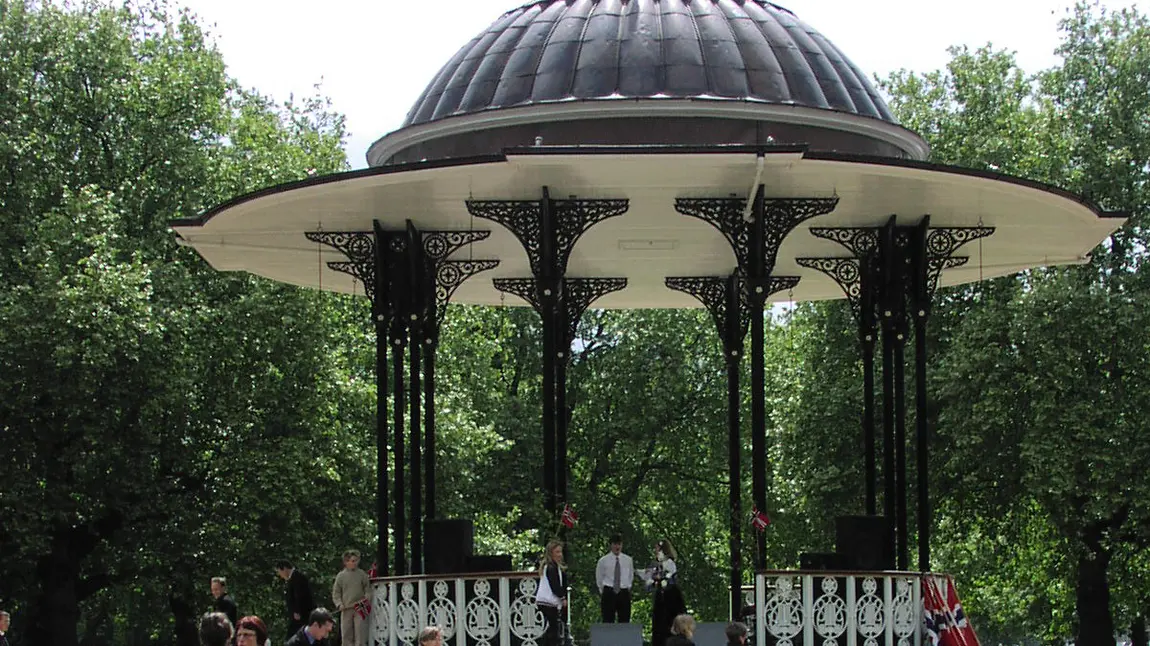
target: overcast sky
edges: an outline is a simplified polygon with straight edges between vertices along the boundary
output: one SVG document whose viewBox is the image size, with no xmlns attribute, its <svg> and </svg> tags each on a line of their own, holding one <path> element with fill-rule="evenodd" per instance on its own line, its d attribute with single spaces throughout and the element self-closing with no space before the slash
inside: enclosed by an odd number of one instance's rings
<svg viewBox="0 0 1150 646">
<path fill-rule="evenodd" d="M 223 53 L 231 74 L 243 84 L 282 100 L 290 94 L 307 95 L 322 81 L 322 92 L 332 98 L 335 109 L 347 116 L 350 135 L 346 150 L 353 167 L 364 167 L 366 150 L 373 141 L 400 126 L 407 111 L 441 66 L 462 46 L 504 12 L 522 4 L 523 0 L 272 0 L 182 0 L 199 15 Z M 976 47 L 988 43 L 1015 51 L 1023 68 L 1031 72 L 1056 64 L 1054 51 L 1059 39 L 1058 24 L 1073 0 L 966 0 L 962 2 L 931 2 L 927 0 L 786 0 L 781 3 L 829 39 L 866 72 L 882 75 L 903 68 L 929 72 L 947 63 L 947 46 L 964 44 Z M 1136 6 L 1142 13 L 1150 13 L 1150 0 L 1107 1 L 1107 7 Z"/>
</svg>

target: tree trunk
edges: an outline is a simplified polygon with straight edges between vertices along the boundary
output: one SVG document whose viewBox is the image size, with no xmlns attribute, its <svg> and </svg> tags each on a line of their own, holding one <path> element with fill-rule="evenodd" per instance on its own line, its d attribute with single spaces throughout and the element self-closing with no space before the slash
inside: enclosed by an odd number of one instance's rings
<svg viewBox="0 0 1150 646">
<path fill-rule="evenodd" d="M 29 634 L 38 635 L 37 643 L 50 644 L 54 646 L 78 646 L 79 605 L 76 592 L 79 567 L 67 550 L 53 549 L 51 553 L 41 558 L 38 564 L 37 571 L 40 578 L 40 588 L 30 607 Z"/>
<path fill-rule="evenodd" d="M 1132 646 L 1150 646 L 1150 639 L 1147 634 L 1147 629 L 1146 618 L 1144 614 L 1140 614 L 1132 623 L 1130 630 L 1130 638 Z"/>
<path fill-rule="evenodd" d="M 1104 551 L 1100 553 L 1087 554 L 1079 558 L 1078 565 L 1076 598 L 1076 607 L 1078 622 L 1078 633 L 1075 642 L 1077 646 L 1116 646 L 1114 625 L 1109 606 L 1110 596 L 1107 574 L 1109 554 Z"/>
</svg>

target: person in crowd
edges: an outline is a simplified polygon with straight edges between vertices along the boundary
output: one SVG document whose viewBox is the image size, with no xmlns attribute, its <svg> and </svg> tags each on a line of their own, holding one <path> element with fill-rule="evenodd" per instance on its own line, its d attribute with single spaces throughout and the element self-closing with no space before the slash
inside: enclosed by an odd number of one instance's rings
<svg viewBox="0 0 1150 646">
<path fill-rule="evenodd" d="M 236 637 L 236 646 L 268 646 L 268 630 L 265 623 L 257 616 L 252 615 L 241 618 L 235 627 Z"/>
<path fill-rule="evenodd" d="M 546 630 L 543 642 L 544 646 L 560 646 L 562 632 L 561 623 L 567 604 L 567 578 L 563 556 L 563 542 L 553 539 L 546 546 L 540 566 L 540 581 L 536 596 L 536 603 L 547 622 Z"/>
<path fill-rule="evenodd" d="M 278 576 L 286 582 L 285 595 L 289 639 L 303 627 L 310 613 L 317 606 L 314 602 L 309 581 L 305 575 L 296 569 L 290 561 L 281 560 L 276 563 L 275 568 Z"/>
<path fill-rule="evenodd" d="M 9 613 L 5 611 L 0 611 L 0 646 L 9 646 L 7 636 L 10 627 L 11 617 Z"/>
<path fill-rule="evenodd" d="M 307 624 L 286 642 L 285 646 L 311 646 L 327 638 L 330 633 L 334 628 L 334 617 L 327 609 L 320 607 L 313 610 L 307 618 Z"/>
<path fill-rule="evenodd" d="M 649 588 L 653 590 L 654 597 L 652 607 L 652 639 L 651 646 L 665 646 L 671 631 L 672 625 L 676 617 L 686 612 L 686 605 L 677 582 L 678 569 L 675 561 L 676 555 L 673 547 L 669 540 L 665 539 L 658 542 L 655 547 L 655 562 L 640 575 Z"/>
<path fill-rule="evenodd" d="M 667 639 L 666 646 L 694 646 L 693 639 L 696 623 L 694 618 L 688 614 L 679 614 L 674 618 L 671 629 L 671 636 Z"/>
<path fill-rule="evenodd" d="M 342 558 L 344 567 L 335 578 L 332 591 L 332 598 L 337 611 L 340 612 L 340 627 L 342 646 L 367 646 L 367 622 L 360 610 L 364 604 L 370 604 L 370 580 L 366 572 L 359 568 L 360 555 L 358 551 L 349 550 L 344 553 Z"/>
<path fill-rule="evenodd" d="M 747 626 L 739 622 L 732 622 L 726 626 L 725 631 L 728 646 L 742 646 L 746 644 L 748 632 Z"/>
<path fill-rule="evenodd" d="M 202 646 L 228 646 L 232 641 L 234 632 L 232 623 L 224 612 L 211 612 L 202 616 L 199 629 L 199 638 Z"/>
<path fill-rule="evenodd" d="M 631 589 L 635 574 L 632 557 L 622 552 L 622 536 L 615 533 L 609 540 L 609 552 L 599 559 L 596 569 L 596 584 L 600 593 L 601 617 L 602 623 L 629 623 L 631 610 Z"/>
<path fill-rule="evenodd" d="M 418 635 L 417 642 L 418 646 L 444 646 L 442 629 L 437 626 L 429 626 L 422 629 Z"/>
<path fill-rule="evenodd" d="M 238 609 L 234 600 L 227 591 L 227 580 L 223 577 L 213 577 L 210 581 L 210 587 L 211 593 L 215 600 L 214 605 L 214 611 L 226 614 L 233 627 L 238 622 Z"/>
</svg>

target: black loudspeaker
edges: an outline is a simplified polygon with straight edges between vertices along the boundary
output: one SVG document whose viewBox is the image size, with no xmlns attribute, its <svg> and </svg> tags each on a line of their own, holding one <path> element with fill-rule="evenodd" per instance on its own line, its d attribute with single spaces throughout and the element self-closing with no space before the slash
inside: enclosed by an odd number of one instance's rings
<svg viewBox="0 0 1150 646">
<path fill-rule="evenodd" d="M 426 574 L 457 574 L 466 572 L 468 558 L 472 556 L 474 541 L 474 528 L 471 520 L 463 519 L 430 519 L 425 521 L 424 532 L 425 548 L 424 552 Z"/>
<path fill-rule="evenodd" d="M 800 553 L 800 569 L 807 571 L 841 571 L 849 569 L 849 562 L 843 555 L 836 553 Z"/>
<path fill-rule="evenodd" d="M 504 573 L 512 571 L 512 559 L 510 555 L 474 555 L 466 558 L 466 571 L 469 573 Z"/>
<path fill-rule="evenodd" d="M 848 560 L 850 569 L 873 571 L 894 569 L 894 554 L 893 541 L 887 520 L 881 516 L 844 516 L 836 518 L 836 550 Z"/>
</svg>

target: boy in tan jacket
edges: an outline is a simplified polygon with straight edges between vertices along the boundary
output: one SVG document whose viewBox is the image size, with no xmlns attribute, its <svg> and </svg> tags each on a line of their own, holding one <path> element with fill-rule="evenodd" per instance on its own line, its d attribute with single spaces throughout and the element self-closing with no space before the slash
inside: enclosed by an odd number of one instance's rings
<svg viewBox="0 0 1150 646">
<path fill-rule="evenodd" d="M 365 603 L 370 607 L 370 580 L 366 572 L 358 568 L 360 557 L 359 551 L 349 550 L 342 555 L 344 569 L 336 575 L 332 591 L 332 598 L 341 619 L 340 628 L 343 646 L 366 646 L 368 630 L 367 621 L 356 609 L 356 604 Z"/>
</svg>

